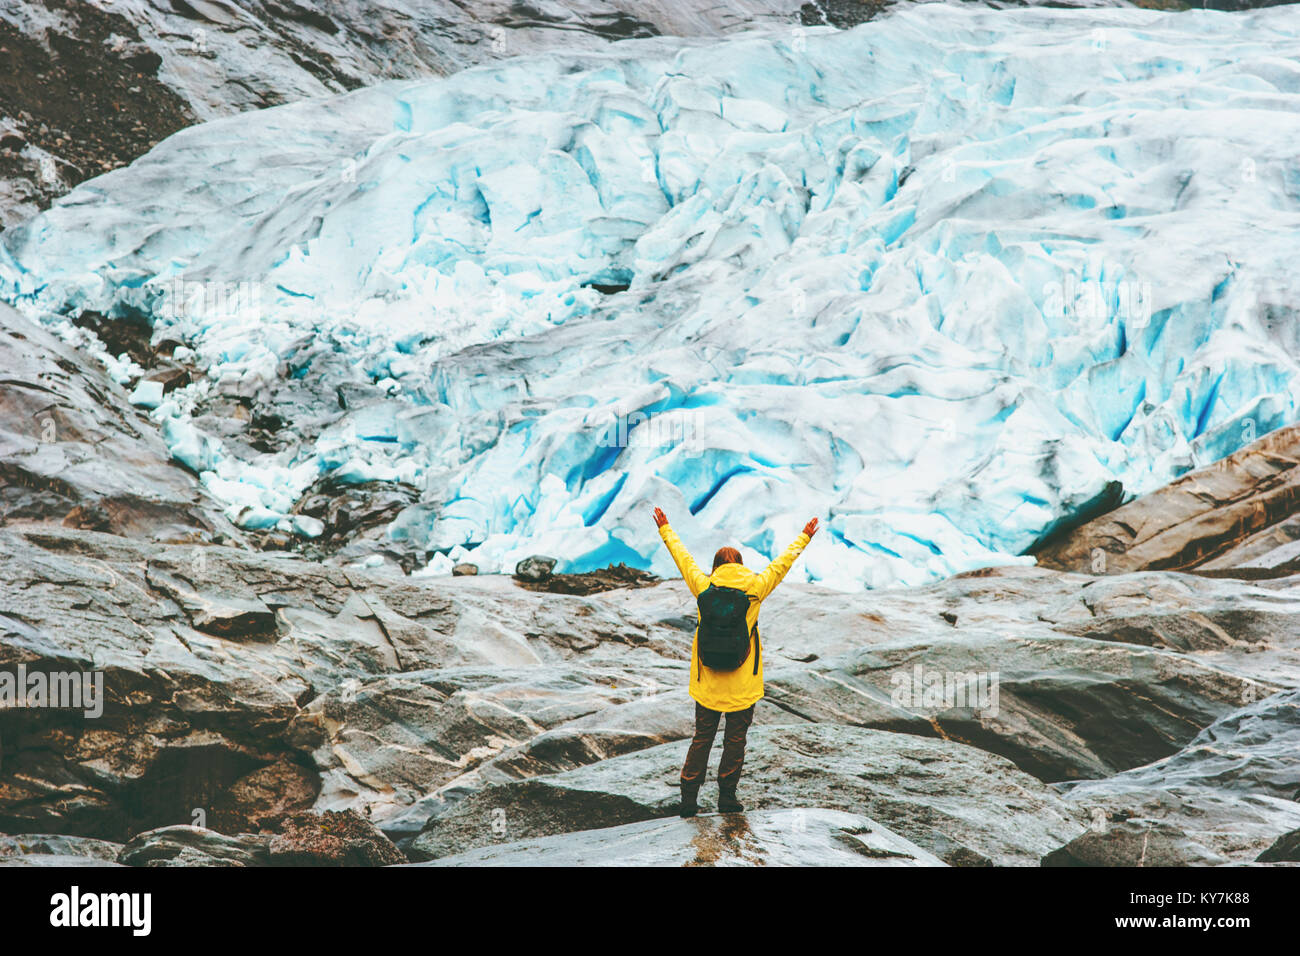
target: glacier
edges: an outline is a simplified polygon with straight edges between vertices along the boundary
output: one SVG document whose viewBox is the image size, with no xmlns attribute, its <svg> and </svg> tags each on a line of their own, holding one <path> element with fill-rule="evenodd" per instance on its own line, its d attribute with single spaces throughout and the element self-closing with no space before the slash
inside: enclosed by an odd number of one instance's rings
<svg viewBox="0 0 1300 956">
<path fill-rule="evenodd" d="M 318 535 L 321 523 L 292 509 L 314 480 L 409 482 L 421 496 L 386 529 L 392 544 L 432 555 L 424 573 L 449 573 L 454 560 L 505 571 L 530 553 L 554 554 L 565 572 L 619 562 L 672 574 L 649 514 L 659 504 L 702 559 L 723 543 L 738 546 L 749 564 L 774 556 L 813 514 L 829 531 L 791 574 L 843 590 L 916 584 L 992 564 L 1033 563 L 1026 551 L 1052 529 L 1115 497 L 1144 492 L 1298 419 L 1300 336 L 1292 265 L 1300 254 L 1300 25 L 1285 6 L 1237 14 L 1121 8 L 996 10 L 930 3 L 902 8 L 851 31 L 791 27 L 716 40 L 624 41 L 599 51 L 551 52 L 215 120 L 178 132 L 131 165 L 82 184 L 41 215 L 0 235 L 0 297 L 97 355 L 241 527 Z M 205 374 L 165 396 L 69 320 L 85 311 L 142 319 Z M 259 453 L 209 410 L 220 396 L 278 409 L 294 438 L 284 449 Z"/>
</svg>

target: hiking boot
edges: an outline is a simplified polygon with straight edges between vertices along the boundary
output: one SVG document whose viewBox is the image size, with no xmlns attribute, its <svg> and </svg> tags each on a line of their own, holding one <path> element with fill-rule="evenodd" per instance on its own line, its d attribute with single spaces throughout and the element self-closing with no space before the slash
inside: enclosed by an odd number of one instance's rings
<svg viewBox="0 0 1300 956">
<path fill-rule="evenodd" d="M 736 799 L 736 792 L 734 787 L 726 788 L 719 787 L 719 795 L 718 812 L 723 813 L 736 813 L 743 812 L 744 806 Z"/>
<path fill-rule="evenodd" d="M 683 818 L 693 817 L 697 814 L 699 809 L 697 801 L 699 785 L 689 786 L 683 783 L 681 786 L 681 800 L 679 810 L 679 816 Z"/>
</svg>

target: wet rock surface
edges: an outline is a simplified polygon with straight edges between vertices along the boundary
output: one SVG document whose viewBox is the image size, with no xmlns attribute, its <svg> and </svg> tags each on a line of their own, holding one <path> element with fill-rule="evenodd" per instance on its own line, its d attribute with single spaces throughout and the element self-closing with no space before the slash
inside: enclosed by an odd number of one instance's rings
<svg viewBox="0 0 1300 956">
<path fill-rule="evenodd" d="M 1040 783 L 998 758 L 955 743 L 839 725 L 757 725 L 750 732 L 740 796 L 748 810 L 828 806 L 832 809 L 855 808 L 952 865 L 1036 863 L 1040 848 L 1058 845 L 1083 831 L 1075 812 Z M 613 758 L 560 774 L 537 777 L 477 791 L 430 821 L 408 850 L 416 858 L 438 858 L 458 849 L 572 831 L 598 829 L 670 815 L 678 803 L 677 781 L 687 744 L 683 741 Z M 960 788 L 950 785 L 955 778 L 964 781 Z"/>
<path fill-rule="evenodd" d="M 1215 866 L 1225 864 L 1227 860 L 1187 835 L 1177 827 L 1161 821 L 1126 820 L 1104 830 L 1090 831 L 1044 857 L 1043 866 L 1129 867 Z"/>
<path fill-rule="evenodd" d="M 838 811 L 815 808 L 698 816 L 689 820 L 671 818 L 481 848 L 415 866 L 563 866 L 586 865 L 615 866 L 710 866 L 733 865 L 766 866 L 944 866 L 938 858 L 868 818 Z"/>
<path fill-rule="evenodd" d="M 1074 865 L 1159 865 L 1152 858 L 1166 859 L 1166 865 L 1207 864 L 1250 861 L 1265 852 L 1287 833 L 1300 827 L 1300 767 L 1295 758 L 1300 726 L 1300 692 L 1289 690 L 1257 700 L 1212 724 L 1176 753 L 1160 761 L 1104 779 L 1061 785 L 1063 795 L 1090 815 L 1090 833 L 1044 861 Z"/>
</svg>

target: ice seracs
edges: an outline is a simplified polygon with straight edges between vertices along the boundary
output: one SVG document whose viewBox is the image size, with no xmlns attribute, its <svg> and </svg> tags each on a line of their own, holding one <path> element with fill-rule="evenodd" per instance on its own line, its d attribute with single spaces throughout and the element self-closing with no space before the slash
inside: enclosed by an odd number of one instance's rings
<svg viewBox="0 0 1300 956">
<path fill-rule="evenodd" d="M 559 555 L 565 572 L 621 561 L 667 573 L 648 512 L 661 503 L 688 542 L 735 542 L 751 564 L 778 552 L 811 512 L 825 515 L 828 533 L 795 574 L 843 588 L 916 583 L 1017 556 L 1047 531 L 1115 486 L 1140 493 L 1298 418 L 1300 331 L 1291 266 L 1300 251 L 1300 25 L 1285 7 L 1237 14 L 1129 9 L 997 11 L 929 4 L 901 10 L 852 31 L 811 30 L 589 53 L 554 53 L 224 119 L 180 132 L 129 167 L 84 184 L 44 215 L 5 235 L 0 274 L 4 297 L 55 325 L 80 309 L 151 316 L 157 335 L 184 342 L 207 379 L 169 394 L 154 413 L 175 456 L 200 473 L 243 526 L 306 528 L 289 517 L 294 502 L 316 477 L 411 482 L 423 495 L 389 527 L 393 542 L 503 571 L 533 552 Z M 259 454 L 201 429 L 203 405 L 218 395 L 274 406 L 295 432 L 284 448 Z"/>
</svg>

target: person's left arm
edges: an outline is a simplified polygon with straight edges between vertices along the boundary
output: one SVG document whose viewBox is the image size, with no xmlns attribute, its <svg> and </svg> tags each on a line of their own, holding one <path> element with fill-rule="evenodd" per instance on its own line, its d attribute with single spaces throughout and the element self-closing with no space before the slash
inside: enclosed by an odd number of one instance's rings
<svg viewBox="0 0 1300 956">
<path fill-rule="evenodd" d="M 808 522 L 802 532 L 777 559 L 773 560 L 764 571 L 757 576 L 757 596 L 760 601 L 766 598 L 784 578 L 803 549 L 808 545 L 818 526 L 818 521 L 815 517 Z"/>
</svg>

